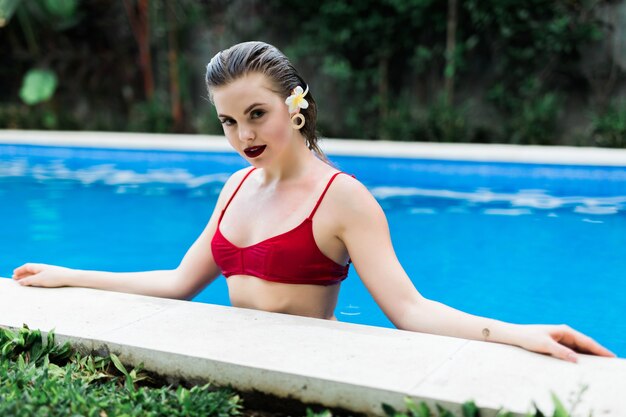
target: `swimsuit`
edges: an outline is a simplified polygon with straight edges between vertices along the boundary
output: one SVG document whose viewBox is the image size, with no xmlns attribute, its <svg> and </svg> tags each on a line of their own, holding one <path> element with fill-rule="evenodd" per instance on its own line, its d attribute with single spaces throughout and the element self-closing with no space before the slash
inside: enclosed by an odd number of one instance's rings
<svg viewBox="0 0 626 417">
<path fill-rule="evenodd" d="M 348 273 L 349 265 L 340 265 L 322 253 L 316 243 L 313 234 L 312 219 L 323 198 L 332 182 L 340 172 L 335 173 L 329 181 L 310 215 L 299 225 L 287 232 L 283 233 L 246 247 L 238 247 L 231 243 L 220 231 L 220 223 L 227 208 L 246 179 L 255 168 L 253 168 L 244 177 L 222 211 L 220 216 L 215 234 L 211 242 L 211 248 L 214 260 L 226 278 L 235 275 L 247 275 L 274 282 L 298 284 L 329 285 L 337 284 L 345 279 Z"/>
</svg>

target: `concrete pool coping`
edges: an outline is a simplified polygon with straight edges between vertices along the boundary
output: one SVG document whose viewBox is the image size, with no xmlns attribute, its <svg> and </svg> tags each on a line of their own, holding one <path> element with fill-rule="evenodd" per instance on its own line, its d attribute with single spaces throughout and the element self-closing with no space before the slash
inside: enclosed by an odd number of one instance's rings
<svg viewBox="0 0 626 417">
<path fill-rule="evenodd" d="M 321 148 L 330 155 L 345 155 L 473 161 L 577 165 L 626 166 L 626 149 L 618 149 L 583 147 L 511 145 L 507 144 L 467 144 L 377 141 L 334 139 L 321 139 Z M 71 131 L 34 131 L 0 130 L 0 144 L 23 144 L 49 146 L 64 146 L 81 147 L 194 151 L 217 151 L 234 152 L 223 136 L 95 132 Z"/>
<path fill-rule="evenodd" d="M 49 289 L 24 287 L 9 279 L 0 279 L 0 327 L 18 328 L 24 325 L 47 332 L 54 329 L 59 342 L 69 341 L 84 352 L 115 353 L 127 364 L 136 365 L 143 363 L 146 369 L 165 375 L 198 382 L 211 381 L 218 385 L 230 385 L 239 390 L 258 392 L 371 415 L 382 415 L 382 402 L 402 410 L 405 396 L 458 410 L 461 403 L 473 399 L 483 410 L 483 416 L 494 416 L 500 407 L 523 415 L 535 403 L 546 413 L 552 414 L 551 391 L 566 403 L 587 387 L 576 409 L 580 415 L 611 416 L 626 416 L 626 401 L 623 383 L 626 379 L 626 360 L 603 358 L 581 355 L 578 365 L 504 345 L 244 309 L 80 288 Z"/>
<path fill-rule="evenodd" d="M 473 398 L 489 417 L 500 407 L 523 415 L 535 403 L 546 413 L 552 412 L 551 391 L 566 401 L 587 386 L 577 410 L 580 415 L 626 416 L 626 398 L 622 382 L 626 380 L 626 361 L 585 356 L 575 365 L 508 346 L 416 333 L 219 306 L 78 288 L 43 289 L 22 287 L 10 280 L 0 279 L 0 327 L 20 327 L 24 323 L 44 331 L 55 329 L 60 341 L 68 340 L 83 349 L 118 353 L 125 363 L 136 365 L 143 361 L 147 369 L 163 374 L 197 381 L 208 380 L 247 391 L 251 390 L 363 413 L 381 415 L 383 401 L 402 409 L 404 396 L 453 407 Z M 626 166 L 626 150 L 502 145 L 480 145 L 346 141 L 325 139 L 322 147 L 330 154 L 341 154 L 459 160 L 585 165 Z M 5 131 L 0 131 L 0 143 L 33 145 L 198 151 L 232 151 L 225 138 L 217 136 L 127 134 L 91 132 Z"/>
</svg>

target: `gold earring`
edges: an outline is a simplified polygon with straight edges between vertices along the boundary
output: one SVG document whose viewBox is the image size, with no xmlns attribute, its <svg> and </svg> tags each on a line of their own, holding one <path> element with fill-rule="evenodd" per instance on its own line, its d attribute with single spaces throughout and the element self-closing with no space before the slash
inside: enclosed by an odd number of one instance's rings
<svg viewBox="0 0 626 417">
<path fill-rule="evenodd" d="M 292 123 L 292 127 L 297 130 L 301 129 L 305 124 L 305 118 L 302 114 L 298 113 L 296 113 L 291 119 Z"/>
</svg>

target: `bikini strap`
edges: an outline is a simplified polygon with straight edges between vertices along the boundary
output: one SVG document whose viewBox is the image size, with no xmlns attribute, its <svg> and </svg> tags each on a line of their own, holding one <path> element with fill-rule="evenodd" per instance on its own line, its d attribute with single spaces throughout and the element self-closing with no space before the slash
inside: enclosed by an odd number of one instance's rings
<svg viewBox="0 0 626 417">
<path fill-rule="evenodd" d="M 254 167 L 248 171 L 239 184 L 233 193 L 225 206 L 222 211 L 218 223 L 222 221 L 221 220 L 225 212 L 225 211 L 230 204 L 233 199 L 247 178 L 256 168 L 257 167 Z"/>
<path fill-rule="evenodd" d="M 327 191 L 334 180 L 338 175 L 343 173 L 345 172 L 337 172 L 331 177 L 324 190 L 320 196 L 314 208 L 311 213 L 308 217 L 308 219 L 312 219 L 314 215 L 322 201 Z"/>
</svg>

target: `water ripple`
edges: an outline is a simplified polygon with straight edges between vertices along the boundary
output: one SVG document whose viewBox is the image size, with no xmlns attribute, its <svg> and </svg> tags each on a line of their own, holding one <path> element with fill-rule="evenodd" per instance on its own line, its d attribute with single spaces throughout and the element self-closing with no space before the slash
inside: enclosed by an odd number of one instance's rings
<svg viewBox="0 0 626 417">
<path fill-rule="evenodd" d="M 516 215 L 529 214 L 531 210 L 545 210 L 572 209 L 575 213 L 598 215 L 611 215 L 626 210 L 626 196 L 597 197 L 577 196 L 553 196 L 542 190 L 522 190 L 510 193 L 496 192 L 486 189 L 480 189 L 473 191 L 459 191 L 440 189 L 427 189 L 408 187 L 376 187 L 370 190 L 376 198 L 381 201 L 411 198 L 416 198 L 415 206 L 421 207 L 418 198 L 428 198 L 454 202 L 468 206 L 492 206 L 483 210 L 485 214 L 508 215 Z"/>
<path fill-rule="evenodd" d="M 115 164 L 103 164 L 77 169 L 70 169 L 61 161 L 56 161 L 46 164 L 36 164 L 29 166 L 25 160 L 0 161 L 0 177 L 31 177 L 39 181 L 56 180 L 66 180 L 77 181 L 84 185 L 98 184 L 115 185 L 119 186 L 154 183 L 174 185 L 179 185 L 191 189 L 205 186 L 208 184 L 219 183 L 223 184 L 229 178 L 230 173 L 219 173 L 203 175 L 196 175 L 184 169 L 176 168 L 149 169 L 145 172 L 139 172 L 132 170 L 118 168 Z M 125 192 L 124 188 L 119 188 L 117 192 Z"/>
</svg>

